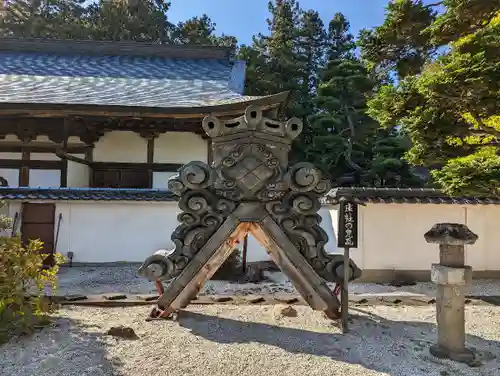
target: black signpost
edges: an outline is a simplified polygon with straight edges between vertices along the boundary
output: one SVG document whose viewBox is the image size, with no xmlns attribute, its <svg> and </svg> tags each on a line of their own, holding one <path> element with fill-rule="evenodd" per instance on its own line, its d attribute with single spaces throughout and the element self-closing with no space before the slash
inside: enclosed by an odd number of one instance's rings
<svg viewBox="0 0 500 376">
<path fill-rule="evenodd" d="M 345 200 L 340 200 L 338 220 L 338 248 L 344 248 L 344 276 L 341 288 L 341 321 L 343 334 L 348 332 L 348 304 L 349 300 L 348 293 L 348 284 L 350 277 L 350 248 L 358 248 L 358 206 L 355 202 L 343 199 Z"/>
</svg>

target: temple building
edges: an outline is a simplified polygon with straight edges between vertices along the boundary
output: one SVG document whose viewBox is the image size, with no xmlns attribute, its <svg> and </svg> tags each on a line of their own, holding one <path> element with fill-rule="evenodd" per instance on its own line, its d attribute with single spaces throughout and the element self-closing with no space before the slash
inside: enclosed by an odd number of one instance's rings
<svg viewBox="0 0 500 376">
<path fill-rule="evenodd" d="M 47 250 L 57 249 L 61 253 L 73 252 L 75 262 L 98 262 L 141 261 L 154 250 L 171 247 L 170 234 L 176 225 L 177 201 L 166 189 L 168 179 L 185 163 L 195 160 L 210 162 L 211 146 L 201 127 L 202 119 L 209 114 L 224 118 L 239 117 L 250 104 L 258 106 L 267 113 L 280 110 L 287 98 L 287 93 L 263 97 L 244 96 L 245 63 L 234 59 L 232 49 L 221 47 L 164 45 L 122 42 L 68 41 L 4 38 L 0 42 L 0 153 L 1 199 L 7 200 L 9 215 L 14 218 L 14 232 L 21 232 L 24 239 L 41 238 Z"/>
<path fill-rule="evenodd" d="M 180 212 L 177 199 L 167 188 L 167 181 L 184 164 L 191 161 L 211 162 L 211 144 L 202 127 L 202 119 L 209 114 L 227 120 L 241 116 L 249 105 L 258 106 L 266 117 L 272 118 L 283 109 L 288 93 L 259 97 L 244 96 L 245 63 L 235 60 L 231 49 L 220 47 L 170 45 L 124 42 L 76 41 L 0 38 L 0 199 L 7 204 L 0 210 L 14 219 L 13 228 L 7 235 L 20 233 L 24 239 L 42 239 L 46 250 L 73 254 L 73 263 L 141 262 L 157 250 L 172 248 L 171 234 L 178 224 L 177 216 Z M 472 266 L 477 277 L 500 278 L 499 234 L 495 227 L 500 220 L 500 198 L 451 198 L 433 189 L 341 189 L 337 194 L 354 195 L 366 205 L 359 209 L 359 246 L 351 251 L 351 257 L 363 271 L 363 278 L 370 280 L 414 279 L 429 280 L 430 264 L 439 260 L 436 246 L 425 242 L 423 236 L 436 222 L 464 223 L 480 237 L 474 245 L 466 246 L 466 263 Z M 337 209 L 334 193 L 326 198 L 320 211 L 322 227 L 330 237 L 325 249 L 329 252 L 343 252 L 337 248 Z M 268 260 L 268 255 L 256 241 L 248 239 L 248 261 Z"/>
</svg>

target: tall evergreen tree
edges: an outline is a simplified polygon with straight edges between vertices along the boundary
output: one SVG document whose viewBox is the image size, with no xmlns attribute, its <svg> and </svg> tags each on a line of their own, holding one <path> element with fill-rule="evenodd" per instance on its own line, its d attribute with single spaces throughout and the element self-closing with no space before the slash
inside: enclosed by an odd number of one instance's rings
<svg viewBox="0 0 500 376">
<path fill-rule="evenodd" d="M 235 37 L 223 35 L 219 36 L 215 36 L 216 25 L 208 15 L 204 14 L 199 17 L 194 17 L 186 21 L 177 23 L 173 36 L 174 43 L 181 44 L 215 45 L 236 48 L 237 42 Z"/>
<path fill-rule="evenodd" d="M 404 159 L 404 155 L 411 146 L 411 141 L 403 134 L 396 130 L 388 130 L 380 128 L 377 132 L 372 148 L 372 159 L 370 165 L 370 185 L 377 187 L 395 187 L 399 188 L 412 187 L 422 187 L 424 184 L 424 180 L 415 174 L 410 164 Z"/>
<path fill-rule="evenodd" d="M 334 183 L 341 185 L 349 184 L 356 185 L 362 185 L 369 172 L 369 158 L 370 148 L 369 141 L 378 125 L 365 114 L 367 97 L 371 92 L 373 84 L 364 66 L 354 55 L 354 39 L 349 30 L 349 23 L 342 14 L 337 13 L 329 24 L 327 50 L 328 62 L 322 74 L 318 88 L 316 101 L 318 113 L 311 117 L 311 136 L 308 144 L 304 146 L 306 157 L 323 169 Z"/>
<path fill-rule="evenodd" d="M 171 35 L 174 27 L 168 22 L 167 13 L 170 6 L 169 2 L 162 0 L 100 0 L 89 5 L 88 9 L 89 29 L 90 38 L 97 40 L 121 40 L 144 41 L 150 42 L 163 43 L 171 41 Z"/>
<path fill-rule="evenodd" d="M 13 0 L 11 1 L 4 1 L 1 7 L 0 18 L 0 35 L 5 36 L 27 37 L 40 38 L 85 38 L 85 0 L 52 0 L 48 1 L 40 0 Z"/>
<path fill-rule="evenodd" d="M 318 82 L 320 69 L 325 65 L 325 52 L 326 34 L 323 22 L 320 17 L 317 11 L 308 10 L 301 12 L 298 30 L 297 54 L 303 68 L 303 77 L 301 80 L 300 100 L 304 113 L 302 117 L 308 116 L 314 111 L 314 107 L 312 99 L 314 97 Z"/>
<path fill-rule="evenodd" d="M 291 95 L 286 110 L 286 116 L 305 116 L 301 101 L 301 93 L 304 87 L 305 63 L 299 59 L 298 51 L 299 39 L 298 26 L 300 22 L 300 9 L 297 0 L 278 0 L 268 2 L 268 8 L 270 16 L 267 20 L 270 35 L 259 34 L 253 38 L 252 46 L 242 46 L 239 56 L 247 59 L 248 70 L 246 88 L 247 94 L 254 95 L 259 93 L 259 95 L 272 94 L 284 91 L 290 91 Z"/>
</svg>

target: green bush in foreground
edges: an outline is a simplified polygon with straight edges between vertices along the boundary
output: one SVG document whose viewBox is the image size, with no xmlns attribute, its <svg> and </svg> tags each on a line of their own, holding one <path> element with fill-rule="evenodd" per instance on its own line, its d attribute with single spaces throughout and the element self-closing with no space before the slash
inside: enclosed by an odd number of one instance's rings
<svg viewBox="0 0 500 376">
<path fill-rule="evenodd" d="M 30 243 L 24 247 L 19 237 L 0 236 L 0 343 L 6 341 L 11 335 L 31 334 L 37 326 L 42 325 L 48 321 L 48 314 L 51 308 L 43 298 L 45 288 L 56 289 L 56 274 L 60 265 L 65 259 L 60 255 L 55 253 L 53 267 L 43 268 L 43 261 L 47 258 L 47 254 L 41 254 L 42 242 L 37 240 L 28 242 Z M 0 220 L 0 226 L 4 229 L 8 228 L 8 220 L 3 216 Z"/>
</svg>

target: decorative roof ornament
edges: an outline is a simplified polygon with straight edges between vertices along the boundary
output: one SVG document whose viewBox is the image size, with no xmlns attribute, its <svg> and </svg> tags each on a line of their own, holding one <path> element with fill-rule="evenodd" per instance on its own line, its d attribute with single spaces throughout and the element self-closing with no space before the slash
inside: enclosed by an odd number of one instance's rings
<svg viewBox="0 0 500 376">
<path fill-rule="evenodd" d="M 168 188 L 180 198 L 179 205 L 181 212 L 178 217 L 180 223 L 171 236 L 176 249 L 166 257 L 155 255 L 146 260 L 138 273 L 147 279 L 154 275 L 160 280 L 173 280 L 158 302 L 166 315 L 186 305 L 230 253 L 237 242 L 250 233 L 266 248 L 275 262 L 289 277 L 307 302 L 315 309 L 324 311 L 333 318 L 338 314 L 339 301 L 324 281 L 341 282 L 344 276 L 339 271 L 344 262 L 343 255 L 325 253 L 325 246 L 328 241 L 328 236 L 321 226 L 320 199 L 330 190 L 330 183 L 314 165 L 305 162 L 289 165 L 288 156 L 292 141 L 302 133 L 302 120 L 294 118 L 284 122 L 265 117 L 261 108 L 249 105 L 242 116 L 226 121 L 213 116 L 207 116 L 202 123 L 203 128 L 212 141 L 213 162 L 209 165 L 200 161 L 193 161 L 183 166 L 177 175 L 169 179 Z M 351 280 L 359 277 L 362 271 L 350 260 Z"/>
<path fill-rule="evenodd" d="M 260 109 L 256 106 L 249 106 L 245 111 L 244 115 L 235 119 L 227 120 L 220 120 L 216 117 L 212 116 L 205 117 L 202 123 L 203 128 L 208 136 L 213 139 L 238 134 L 250 135 L 254 137 L 259 137 L 274 136 L 282 139 L 282 142 L 289 144 L 302 133 L 303 126 L 302 121 L 297 118 L 292 118 L 285 122 L 270 119 L 265 117 Z"/>
</svg>

